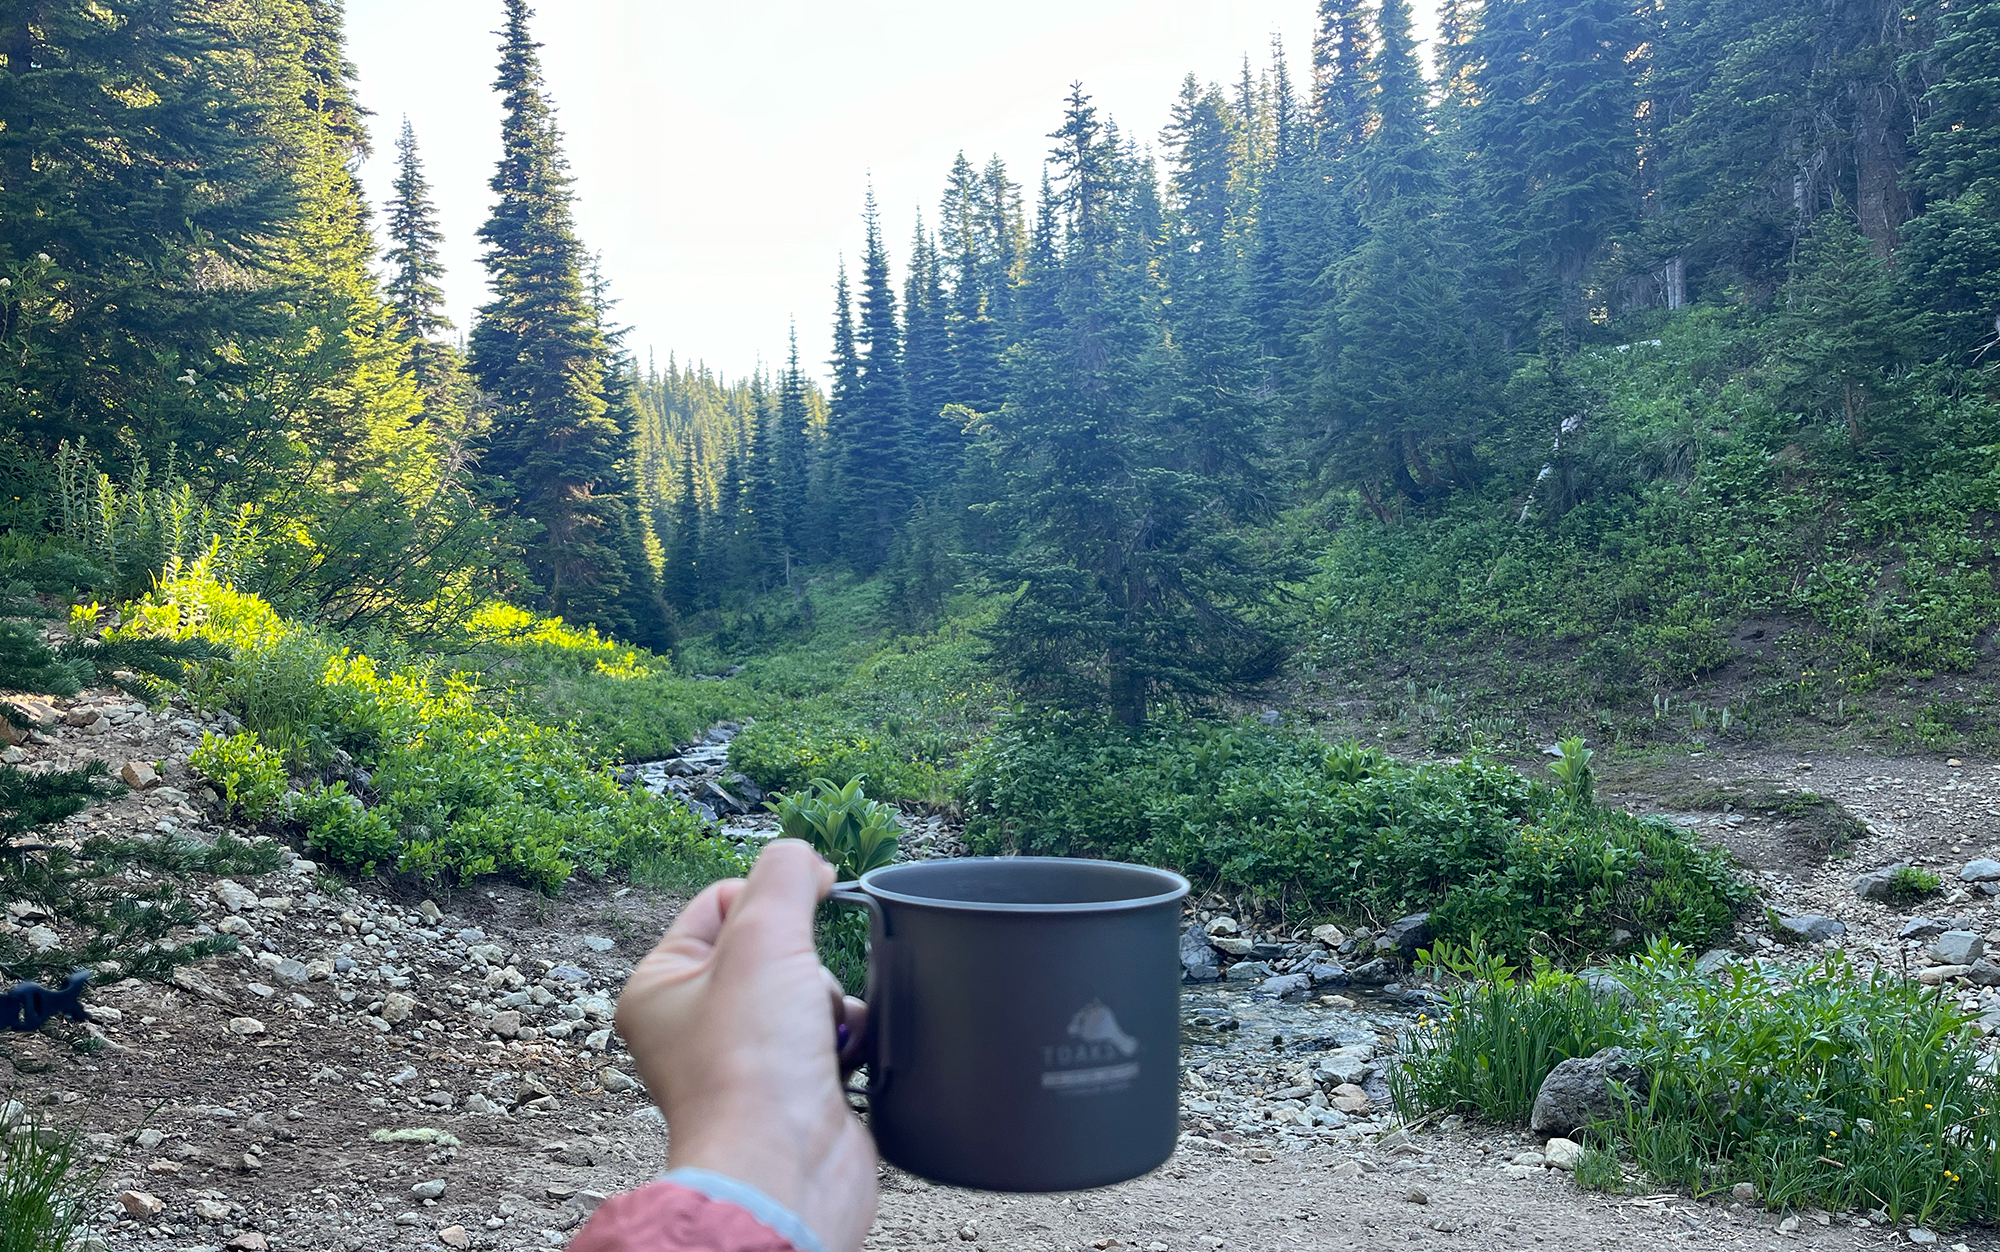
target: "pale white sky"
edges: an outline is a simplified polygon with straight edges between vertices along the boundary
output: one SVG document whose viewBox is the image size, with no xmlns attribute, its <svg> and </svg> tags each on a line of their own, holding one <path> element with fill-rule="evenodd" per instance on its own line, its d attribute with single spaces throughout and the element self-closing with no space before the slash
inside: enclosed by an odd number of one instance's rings
<svg viewBox="0 0 2000 1252">
<path fill-rule="evenodd" d="M 1183 75 L 1233 82 L 1246 52 L 1261 70 L 1274 34 L 1282 36 L 1296 83 L 1308 79 L 1314 0 L 1015 0 L 1009 5 L 948 0 L 706 0 L 541 0 L 535 26 L 574 177 L 581 236 L 601 256 L 635 350 L 702 360 L 733 377 L 784 357 L 788 320 L 796 315 L 803 359 L 819 373 L 828 354 L 836 259 L 859 254 L 863 195 L 871 176 L 899 268 L 919 209 L 932 226 L 945 176 L 958 150 L 980 165 L 996 151 L 1032 195 L 1068 83 L 1077 78 L 1125 131 L 1155 144 Z M 493 80 L 502 0 L 347 0 L 349 43 L 376 150 L 363 175 L 378 208 L 389 195 L 395 136 L 405 113 L 413 121 L 444 228 L 450 312 L 461 333 L 486 295 L 475 233 L 488 213 L 500 115 Z M 1435 4 L 1418 0 L 1419 35 L 1428 36 Z"/>
</svg>

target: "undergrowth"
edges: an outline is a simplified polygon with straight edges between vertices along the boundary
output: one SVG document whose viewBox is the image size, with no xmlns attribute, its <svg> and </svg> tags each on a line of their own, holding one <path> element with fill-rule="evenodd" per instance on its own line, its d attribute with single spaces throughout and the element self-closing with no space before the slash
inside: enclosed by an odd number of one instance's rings
<svg viewBox="0 0 2000 1252">
<path fill-rule="evenodd" d="M 1476 758 L 1444 765 L 1405 765 L 1368 748 L 1250 723 L 1164 726 L 1140 731 L 1025 716 L 1002 725 L 966 764 L 967 843 L 977 852 L 1107 857 L 1176 868 L 1203 887 L 1243 894 L 1288 914 L 1358 914 L 1379 920 L 1430 909 L 1433 933 L 1447 939 L 1479 940 L 1497 952 L 1575 957 L 1611 951 L 1655 934 L 1701 945 L 1726 928 L 1750 894 L 1726 855 L 1676 827 L 1594 807 L 1583 793 L 1532 783 L 1510 768 Z"/>
<path fill-rule="evenodd" d="M 1558 1062 L 1616 1044 L 1634 1051 L 1648 1079 L 1646 1091 L 1620 1091 L 1618 1113 L 1593 1131 L 1601 1146 L 1622 1152 L 1653 1185 L 1678 1186 L 1702 1196 L 1747 1181 L 1770 1208 L 1883 1209 L 1890 1219 L 1935 1227 L 2000 1219 L 2000 1112 L 1968 1019 L 1944 994 L 1881 970 L 1858 972 L 1837 952 L 1809 965 L 1696 972 L 1688 949 L 1661 941 L 1639 956 L 1605 967 L 1626 994 L 1597 995 L 1584 979 L 1541 963 L 1527 973 L 1494 958 L 1434 948 L 1435 965 L 1449 977 L 1444 1008 L 1419 1024 L 1391 1084 L 1404 1111 L 1455 1109 L 1504 1122 L 1523 1122 L 1542 1081 Z"/>
<path fill-rule="evenodd" d="M 91 1165 L 80 1150 L 77 1128 L 59 1129 L 42 1124 L 35 1114 L 7 1097 L 0 1097 L 0 1107 L 14 1115 L 0 1118 L 0 1252 L 70 1252 L 78 1236 L 88 1228 L 107 1165 Z"/>
</svg>

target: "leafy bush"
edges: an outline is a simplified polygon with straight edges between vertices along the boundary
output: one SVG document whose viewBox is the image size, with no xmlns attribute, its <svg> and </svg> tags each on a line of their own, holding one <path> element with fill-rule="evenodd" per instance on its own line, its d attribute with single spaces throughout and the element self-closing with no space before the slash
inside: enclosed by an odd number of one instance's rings
<svg viewBox="0 0 2000 1252">
<path fill-rule="evenodd" d="M 1614 949 L 1627 937 L 1661 934 L 1700 944 L 1725 927 L 1749 894 L 1722 851 L 1702 846 L 1677 827 L 1596 809 L 1479 758 L 1443 765 L 1405 766 L 1373 750 L 1255 724 L 1166 726 L 1137 732 L 1052 719 L 1005 723 L 966 764 L 967 841 L 975 851 L 1112 857 L 1174 867 L 1200 883 L 1250 893 L 1285 909 L 1390 916 L 1430 908 L 1433 934 L 1519 956 L 1535 951 L 1571 956 Z"/>
<path fill-rule="evenodd" d="M 862 778 L 856 777 L 841 788 L 824 779 L 813 779 L 813 794 L 792 794 L 766 805 L 780 817 L 782 836 L 804 840 L 834 866 L 841 881 L 854 880 L 873 869 L 895 861 L 901 827 L 894 806 L 869 799 L 862 790 Z"/>
<path fill-rule="evenodd" d="M 1942 882 L 1936 873 L 1918 866 L 1902 866 L 1893 871 L 1890 876 L 1890 891 L 1896 899 L 1906 901 L 1920 899 L 1939 891 Z"/>
<path fill-rule="evenodd" d="M 198 569 L 166 583 L 128 615 L 127 632 L 210 638 L 231 648 L 231 658 L 201 665 L 191 681 L 200 694 L 262 724 L 228 740 L 206 738 L 190 764 L 218 782 L 253 817 L 273 812 L 291 824 L 332 862 L 368 871 L 390 867 L 437 881 L 500 872 L 552 891 L 574 872 L 598 875 L 646 862 L 655 874 L 676 859 L 706 868 L 734 864 L 685 808 L 618 787 L 588 740 L 494 698 L 484 673 L 450 670 L 434 659 L 368 655 L 286 620 L 259 599 L 237 592 Z M 576 653 L 638 666 L 643 660 L 589 635 L 506 611 L 474 619 L 518 629 L 514 646 L 531 652 Z M 367 777 L 366 792 L 349 791 L 344 778 L 312 785 L 278 809 L 287 764 L 261 735 L 280 735 L 300 771 L 328 770 L 344 755 L 355 777 Z"/>
<path fill-rule="evenodd" d="M 1526 1114 L 1518 1093 L 1535 1091 L 1556 1063 L 1616 1043 L 1636 1052 L 1649 1079 L 1647 1093 L 1625 1093 L 1623 1111 L 1603 1126 L 1653 1181 L 1706 1194 L 1748 1181 L 1770 1207 L 1871 1208 L 1930 1226 L 2000 1218 L 2000 1115 L 1970 1022 L 1944 994 L 1879 969 L 1863 974 L 1834 953 L 1813 964 L 1695 973 L 1689 951 L 1665 942 L 1607 970 L 1630 996 L 1594 998 L 1583 979 L 1542 966 L 1524 981 L 1504 966 L 1458 961 L 1465 980 L 1449 992 L 1442 1014 L 1420 1023 L 1394 1085 L 1405 1110 L 1459 1108 L 1517 1122 Z"/>
<path fill-rule="evenodd" d="M 282 756 L 263 745 L 254 729 L 224 738 L 204 731 L 202 742 L 189 756 L 189 766 L 221 789 L 226 807 L 240 812 L 254 822 L 270 815 L 286 792 L 289 779 Z"/>
<path fill-rule="evenodd" d="M 1574 1178 L 1578 1187 L 1585 1190 L 1617 1193 L 1626 1190 L 1624 1168 L 1616 1152 L 1598 1147 L 1585 1147 L 1580 1154 L 1574 1169 Z"/>
</svg>

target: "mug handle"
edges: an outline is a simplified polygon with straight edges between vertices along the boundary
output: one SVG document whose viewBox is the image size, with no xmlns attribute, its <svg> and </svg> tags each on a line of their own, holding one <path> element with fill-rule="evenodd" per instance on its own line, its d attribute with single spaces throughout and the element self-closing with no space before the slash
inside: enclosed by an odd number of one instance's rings
<svg viewBox="0 0 2000 1252">
<path fill-rule="evenodd" d="M 857 1054 L 870 1068 L 870 1088 L 878 1088 L 885 1079 L 890 1063 L 888 1042 L 890 1038 L 886 981 L 882 973 L 880 944 L 889 937 L 887 917 L 876 899 L 859 889 L 858 880 L 835 883 L 828 897 L 829 902 L 863 907 L 869 914 L 871 922 L 871 948 L 864 992 L 868 1010 L 863 1037 L 856 1045 Z"/>
</svg>

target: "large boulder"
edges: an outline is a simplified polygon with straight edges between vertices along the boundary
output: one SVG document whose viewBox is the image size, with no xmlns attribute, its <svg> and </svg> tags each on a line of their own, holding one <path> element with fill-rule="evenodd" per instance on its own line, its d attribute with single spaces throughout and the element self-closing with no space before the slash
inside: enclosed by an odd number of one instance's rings
<svg viewBox="0 0 2000 1252">
<path fill-rule="evenodd" d="M 1983 937 L 1971 930 L 1955 930 L 1942 931 L 1931 947 L 1931 953 L 1936 960 L 1945 965 L 1970 965 L 1980 960 L 1986 951 Z"/>
<path fill-rule="evenodd" d="M 1557 1065 L 1542 1082 L 1531 1112 L 1531 1129 L 1538 1135 L 1567 1137 L 1588 1127 L 1592 1122 L 1611 1116 L 1615 1109 L 1609 1085 L 1615 1081 L 1643 1097 L 1648 1081 L 1634 1054 L 1619 1046 L 1602 1049 L 1589 1058 L 1572 1058 Z"/>
</svg>

